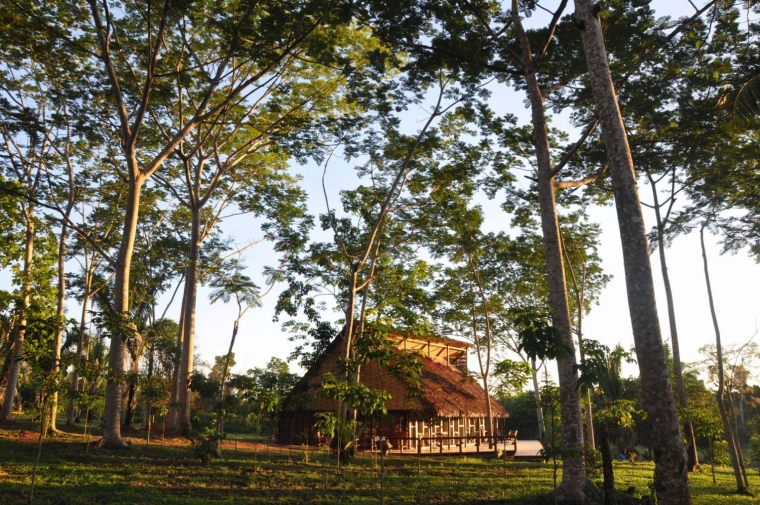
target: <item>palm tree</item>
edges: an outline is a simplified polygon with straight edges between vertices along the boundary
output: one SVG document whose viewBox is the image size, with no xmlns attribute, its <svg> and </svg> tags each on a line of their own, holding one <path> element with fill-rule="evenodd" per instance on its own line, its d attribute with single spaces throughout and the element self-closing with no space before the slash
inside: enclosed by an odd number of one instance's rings
<svg viewBox="0 0 760 505">
<path fill-rule="evenodd" d="M 218 407 L 217 426 L 217 444 L 220 445 L 223 434 L 223 408 L 225 396 L 225 384 L 229 372 L 230 362 L 233 355 L 233 350 L 241 319 L 250 309 L 261 305 L 261 299 L 271 291 L 280 273 L 279 271 L 270 274 L 268 289 L 263 294 L 251 278 L 241 272 L 246 266 L 238 259 L 233 259 L 221 266 L 221 268 L 211 274 L 210 286 L 214 289 L 209 297 L 212 304 L 221 301 L 226 304 L 234 300 L 238 308 L 237 316 L 233 323 L 233 329 L 229 349 L 226 355 L 222 374 Z"/>
<path fill-rule="evenodd" d="M 580 372 L 578 383 L 580 387 L 591 390 L 597 387 L 601 390 L 595 420 L 597 424 L 598 446 L 602 456 L 604 500 L 605 505 L 615 504 L 615 496 L 614 476 L 612 463 L 613 459 L 610 447 L 613 431 L 633 427 L 633 415 L 636 411 L 632 401 L 623 398 L 623 382 L 621 376 L 622 361 L 633 362 L 631 354 L 618 345 L 613 350 L 593 340 L 584 340 L 584 358 L 578 368 Z"/>
</svg>

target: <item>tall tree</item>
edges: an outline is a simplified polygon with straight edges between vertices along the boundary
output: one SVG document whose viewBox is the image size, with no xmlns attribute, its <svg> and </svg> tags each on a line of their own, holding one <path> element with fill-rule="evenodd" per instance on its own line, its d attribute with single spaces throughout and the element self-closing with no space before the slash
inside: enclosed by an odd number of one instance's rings
<svg viewBox="0 0 760 505">
<path fill-rule="evenodd" d="M 88 1 L 102 69 L 110 85 L 110 103 L 118 119 L 116 130 L 120 143 L 120 153 L 115 166 L 123 165 L 129 188 L 123 225 L 122 240 L 116 259 L 113 311 L 122 321 L 123 335 L 115 335 L 109 356 L 109 365 L 116 380 L 110 381 L 107 387 L 104 442 L 108 447 L 125 447 L 120 435 L 121 387 L 119 378 L 124 369 L 124 338 L 130 333 L 128 320 L 130 275 L 141 192 L 145 183 L 189 135 L 205 122 L 224 117 L 227 110 L 239 101 L 249 99 L 263 86 L 286 57 L 302 51 L 309 37 L 319 39 L 319 44 L 302 53 L 305 58 L 319 58 L 319 49 L 332 44 L 331 26 L 348 20 L 346 9 L 316 1 L 304 3 L 281 3 L 264 10 L 246 1 L 219 4 L 200 1 L 176 4 L 170 0 L 148 5 L 146 9 L 127 3 L 114 10 L 108 2 Z M 199 99 L 182 102 L 184 110 L 172 118 L 161 113 L 166 106 L 166 97 L 181 93 L 173 86 L 178 80 L 193 81 Z M 238 81 L 239 72 L 250 66 L 256 69 Z"/>
<path fill-rule="evenodd" d="M 690 493 L 679 423 L 659 326 L 646 232 L 629 145 L 610 72 L 599 15 L 599 7 L 588 0 L 575 0 L 574 19 L 580 30 L 597 114 L 602 131 L 610 170 L 622 244 L 628 301 L 646 408 L 652 428 L 656 452 L 655 482 L 658 499 L 664 503 L 678 505 L 691 503 Z"/>
<path fill-rule="evenodd" d="M 46 170 L 55 171 L 56 144 L 60 135 L 70 139 L 63 116 L 70 98 L 65 84 L 67 75 L 76 64 L 71 62 L 60 66 L 54 54 L 69 52 L 69 41 L 55 35 L 56 31 L 69 35 L 74 27 L 71 14 L 64 5 L 52 5 L 40 12 L 41 18 L 27 15 L 38 10 L 33 3 L 24 2 L 14 8 L 5 7 L 0 23 L 12 32 L 0 51 L 3 70 L 0 76 L 0 152 L 3 175 L 14 181 L 15 185 L 4 188 L 15 193 L 25 226 L 23 265 L 19 278 L 21 287 L 17 308 L 18 314 L 11 361 L 7 379 L 1 418 L 10 420 L 20 368 L 22 364 L 28 311 L 32 294 L 35 256 L 35 239 L 40 227 L 38 201 L 43 200 L 42 187 Z M 56 25 L 54 29 L 48 29 L 48 23 Z"/>
<path fill-rule="evenodd" d="M 223 358 L 223 364 L 220 376 L 220 391 L 218 401 L 216 428 L 216 435 L 218 439 L 218 448 L 221 449 L 221 439 L 224 434 L 224 426 L 226 383 L 229 377 L 230 369 L 234 364 L 234 354 L 233 350 L 243 316 L 252 308 L 260 305 L 261 298 L 270 292 L 276 280 L 276 272 L 274 278 L 270 279 L 270 288 L 262 294 L 258 286 L 247 276 L 241 273 L 241 263 L 238 259 L 229 262 L 211 279 L 210 286 L 215 289 L 210 296 L 211 303 L 222 300 L 226 304 L 234 299 L 237 306 L 237 316 L 233 322 L 233 326 L 228 353 Z"/>
<path fill-rule="evenodd" d="M 187 381 L 192 368 L 198 283 L 202 281 L 199 265 L 202 244 L 227 214 L 249 211 L 256 217 L 289 213 L 285 207 L 295 199 L 294 181 L 286 173 L 289 156 L 303 159 L 313 150 L 320 152 L 331 130 L 337 130 L 357 120 L 355 102 L 346 91 L 348 58 L 340 57 L 337 49 L 317 50 L 307 38 L 301 45 L 283 56 L 256 88 L 256 100 L 239 100 L 201 124 L 174 149 L 166 175 L 158 174 L 160 180 L 190 212 L 191 224 L 182 315 L 182 352 L 178 401 L 182 404 L 181 431 L 189 431 L 190 411 Z M 352 64 L 359 68 L 369 63 L 365 53 L 376 49 L 376 44 L 365 33 L 350 26 L 333 27 L 332 36 L 340 51 L 352 54 Z M 187 121 L 184 103 L 200 101 L 205 90 L 191 81 L 187 83 L 178 82 L 175 102 L 169 108 L 180 123 Z M 253 60 L 238 69 L 230 85 L 235 86 L 261 72 L 260 62 Z M 207 58 L 205 46 L 198 44 L 191 47 L 201 58 Z M 308 54 L 313 61 L 305 60 Z"/>
<path fill-rule="evenodd" d="M 726 387 L 723 351 L 719 326 L 713 296 L 709 273 L 707 254 L 704 239 L 704 232 L 710 223 L 712 216 L 708 214 L 700 228 L 700 240 L 703 262 L 705 280 L 710 310 L 716 341 L 716 354 L 718 383 L 717 392 L 717 399 L 724 432 L 724 436 L 728 444 L 728 449 L 738 493 L 747 493 L 749 489 L 746 473 L 743 469 L 743 458 L 736 435 L 727 412 L 725 393 Z"/>
</svg>

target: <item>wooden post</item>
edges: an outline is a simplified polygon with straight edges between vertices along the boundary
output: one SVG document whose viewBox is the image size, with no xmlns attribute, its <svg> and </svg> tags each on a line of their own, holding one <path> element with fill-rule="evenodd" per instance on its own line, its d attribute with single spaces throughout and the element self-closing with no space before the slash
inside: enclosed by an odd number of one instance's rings
<svg viewBox="0 0 760 505">
<path fill-rule="evenodd" d="M 446 354 L 447 366 L 450 366 L 450 349 L 448 344 L 446 347 Z"/>
<path fill-rule="evenodd" d="M 428 353 L 428 358 L 432 357 L 431 356 L 431 344 L 429 340 L 427 345 Z"/>
<path fill-rule="evenodd" d="M 476 453 L 479 453 L 480 451 L 480 434 L 478 433 L 477 432 L 475 441 L 476 445 Z"/>
</svg>

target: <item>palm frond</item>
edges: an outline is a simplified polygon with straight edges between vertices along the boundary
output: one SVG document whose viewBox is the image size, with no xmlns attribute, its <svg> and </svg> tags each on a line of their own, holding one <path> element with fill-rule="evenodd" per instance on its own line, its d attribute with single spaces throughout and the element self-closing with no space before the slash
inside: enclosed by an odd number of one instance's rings
<svg viewBox="0 0 760 505">
<path fill-rule="evenodd" d="M 755 75 L 746 82 L 739 90 L 734 100 L 733 107 L 733 113 L 734 119 L 738 119 L 745 123 L 748 123 L 760 116 L 760 75 Z"/>
</svg>

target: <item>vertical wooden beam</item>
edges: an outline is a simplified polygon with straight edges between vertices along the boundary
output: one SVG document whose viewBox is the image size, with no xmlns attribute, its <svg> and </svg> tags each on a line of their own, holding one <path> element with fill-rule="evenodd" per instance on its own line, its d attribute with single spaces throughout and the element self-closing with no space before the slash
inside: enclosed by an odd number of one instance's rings
<svg viewBox="0 0 760 505">
<path fill-rule="evenodd" d="M 450 366 L 450 352 L 449 345 L 447 345 L 446 348 L 446 356 L 447 366 Z"/>
<path fill-rule="evenodd" d="M 428 353 L 428 358 L 432 357 L 431 356 L 431 343 L 432 342 L 428 341 L 427 346 Z"/>
</svg>

